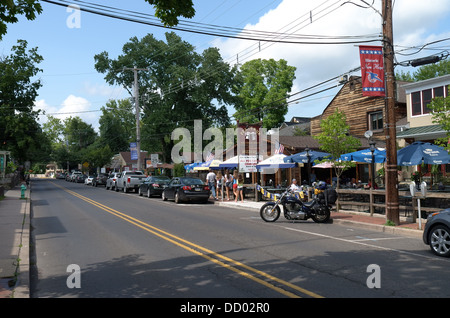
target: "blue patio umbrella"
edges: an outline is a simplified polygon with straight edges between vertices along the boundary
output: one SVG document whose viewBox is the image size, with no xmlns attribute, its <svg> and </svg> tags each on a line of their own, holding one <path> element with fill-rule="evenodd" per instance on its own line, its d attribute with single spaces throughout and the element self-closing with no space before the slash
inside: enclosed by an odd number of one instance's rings
<svg viewBox="0 0 450 318">
<path fill-rule="evenodd" d="M 291 163 L 295 162 L 300 163 L 308 163 L 308 158 L 307 153 L 308 152 L 304 151 L 303 152 L 297 153 L 293 155 L 285 157 L 283 160 L 287 163 Z M 310 162 L 312 162 L 316 160 L 321 160 L 328 157 L 331 157 L 331 154 L 323 152 L 312 150 L 310 150 L 309 153 L 310 158 Z"/>
<path fill-rule="evenodd" d="M 191 172 L 194 168 L 195 167 L 199 165 L 201 163 L 190 163 L 192 164 L 188 164 L 184 166 L 184 168 L 186 171 L 187 172 Z"/>
<path fill-rule="evenodd" d="M 450 163 L 450 156 L 448 152 L 442 147 L 426 142 L 417 141 L 406 147 L 401 149 L 397 153 L 397 164 L 400 166 L 410 166 L 423 164 L 446 164 Z"/>
<path fill-rule="evenodd" d="M 372 163 L 372 153 L 370 149 L 369 147 L 369 149 L 365 149 L 354 152 L 341 155 L 340 159 L 343 161 L 352 161 L 364 163 Z M 374 153 L 374 159 L 375 163 L 382 163 L 386 161 L 386 150 L 384 149 L 375 148 Z"/>
</svg>

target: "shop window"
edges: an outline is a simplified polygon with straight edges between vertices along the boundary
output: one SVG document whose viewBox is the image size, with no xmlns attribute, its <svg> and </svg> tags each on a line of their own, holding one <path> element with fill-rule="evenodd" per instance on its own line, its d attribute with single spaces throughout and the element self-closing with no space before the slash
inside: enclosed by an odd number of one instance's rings
<svg viewBox="0 0 450 318">
<path fill-rule="evenodd" d="M 369 116 L 369 129 L 374 131 L 383 129 L 383 113 L 381 110 L 380 112 L 370 113 Z"/>
</svg>

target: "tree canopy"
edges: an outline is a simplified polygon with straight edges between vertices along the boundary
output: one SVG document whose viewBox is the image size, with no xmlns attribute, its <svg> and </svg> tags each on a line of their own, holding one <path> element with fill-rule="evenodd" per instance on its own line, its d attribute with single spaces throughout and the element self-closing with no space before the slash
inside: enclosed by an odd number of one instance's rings
<svg viewBox="0 0 450 318">
<path fill-rule="evenodd" d="M 23 15 L 29 20 L 34 20 L 38 14 L 42 13 L 42 7 L 38 0 L 8 0 L 0 2 L 0 41 L 7 32 L 7 23 L 18 23 L 18 16 Z"/>
<path fill-rule="evenodd" d="M 438 63 L 421 66 L 418 70 L 412 73 L 406 73 L 401 71 L 398 73 L 396 73 L 396 78 L 397 80 L 413 82 L 418 81 L 424 80 L 450 74 L 450 59 L 442 60 Z"/>
<path fill-rule="evenodd" d="M 97 71 L 105 74 L 105 80 L 110 84 L 118 84 L 123 86 L 133 95 L 134 73 L 123 69 L 135 66 L 149 71 L 139 71 L 139 104 L 141 108 L 141 148 L 151 151 L 159 151 L 163 153 L 163 159 L 167 160 L 174 142 L 169 138 L 174 128 L 183 127 L 193 131 L 194 119 L 201 119 L 204 129 L 214 126 L 227 127 L 230 122 L 226 105 L 231 105 L 236 101 L 231 92 L 235 70 L 222 60 L 217 48 L 209 48 L 198 54 L 192 45 L 184 41 L 172 31 L 166 34 L 166 41 L 158 40 L 151 34 L 139 39 L 135 37 L 123 45 L 123 54 L 112 60 L 106 51 L 95 55 L 95 67 Z"/>
<path fill-rule="evenodd" d="M 235 79 L 234 91 L 238 96 L 240 101 L 235 107 L 237 111 L 234 116 L 238 121 L 253 123 L 262 122 L 265 128 L 269 128 L 279 127 L 284 121 L 284 117 L 288 111 L 287 100 L 295 78 L 295 67 L 287 65 L 286 61 L 282 59 L 276 62 L 274 59 L 267 60 L 257 59 L 244 63 Z"/>
<path fill-rule="evenodd" d="M 361 146 L 359 139 L 349 135 L 349 127 L 346 121 L 346 117 L 344 112 L 341 112 L 336 108 L 335 112 L 320 122 L 321 133 L 313 137 L 318 140 L 321 149 L 326 152 L 331 154 L 331 158 L 324 159 L 323 161 L 330 161 L 334 163 L 334 169 L 337 177 L 339 178 L 343 172 L 355 164 L 350 161 L 340 161 L 340 156 L 343 154 L 356 151 Z M 337 185 L 339 186 L 339 179 Z"/>
<path fill-rule="evenodd" d="M 178 17 L 182 16 L 186 18 L 190 18 L 194 17 L 195 13 L 194 6 L 192 0 L 185 0 L 181 1 L 177 0 L 144 0 L 155 7 L 155 16 L 159 18 L 166 26 L 173 26 L 177 25 L 179 21 Z"/>
<path fill-rule="evenodd" d="M 38 54 L 37 48 L 27 49 L 27 42 L 24 40 L 18 40 L 18 44 L 12 47 L 12 54 L 8 56 L 0 57 L 0 149 L 6 150 L 10 150 L 15 158 L 22 162 L 33 159 L 42 154 L 38 154 L 40 148 L 44 146 L 43 137 L 41 128 L 37 121 L 39 111 L 33 111 L 33 105 L 38 93 L 38 89 L 42 86 L 41 81 L 32 79 L 42 70 L 37 66 L 43 60 L 42 56 Z"/>
</svg>

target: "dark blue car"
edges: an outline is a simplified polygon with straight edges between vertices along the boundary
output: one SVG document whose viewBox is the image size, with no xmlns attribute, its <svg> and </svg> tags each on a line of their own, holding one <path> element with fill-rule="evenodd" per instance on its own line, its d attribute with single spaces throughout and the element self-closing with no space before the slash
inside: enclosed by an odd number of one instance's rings
<svg viewBox="0 0 450 318">
<path fill-rule="evenodd" d="M 164 176 L 148 176 L 140 186 L 138 192 L 140 196 L 145 195 L 150 198 L 151 196 L 156 195 L 161 196 L 164 189 L 166 185 L 170 182 L 171 178 Z"/>
<path fill-rule="evenodd" d="M 450 208 L 438 212 L 433 213 L 428 216 L 426 225 L 423 234 L 423 240 L 425 244 L 429 245 L 433 253 L 439 256 L 450 257 Z"/>
<path fill-rule="evenodd" d="M 177 203 L 184 201 L 196 201 L 207 202 L 210 195 L 210 189 L 201 179 L 192 177 L 177 177 L 172 179 L 170 183 L 165 187 L 162 193 L 162 199 L 165 201 L 169 199 L 173 200 Z"/>
</svg>

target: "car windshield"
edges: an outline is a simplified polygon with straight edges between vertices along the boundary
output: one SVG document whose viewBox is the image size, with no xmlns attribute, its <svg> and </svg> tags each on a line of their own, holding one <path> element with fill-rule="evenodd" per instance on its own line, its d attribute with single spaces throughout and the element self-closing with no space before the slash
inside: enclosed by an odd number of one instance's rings
<svg viewBox="0 0 450 318">
<path fill-rule="evenodd" d="M 170 178 L 166 177 L 152 177 L 150 180 L 153 182 L 165 183 L 169 183 L 170 182 Z"/>
<path fill-rule="evenodd" d="M 184 184 L 189 185 L 203 185 L 204 183 L 201 179 L 193 178 L 184 178 L 182 180 L 181 178 L 181 182 Z"/>
</svg>

